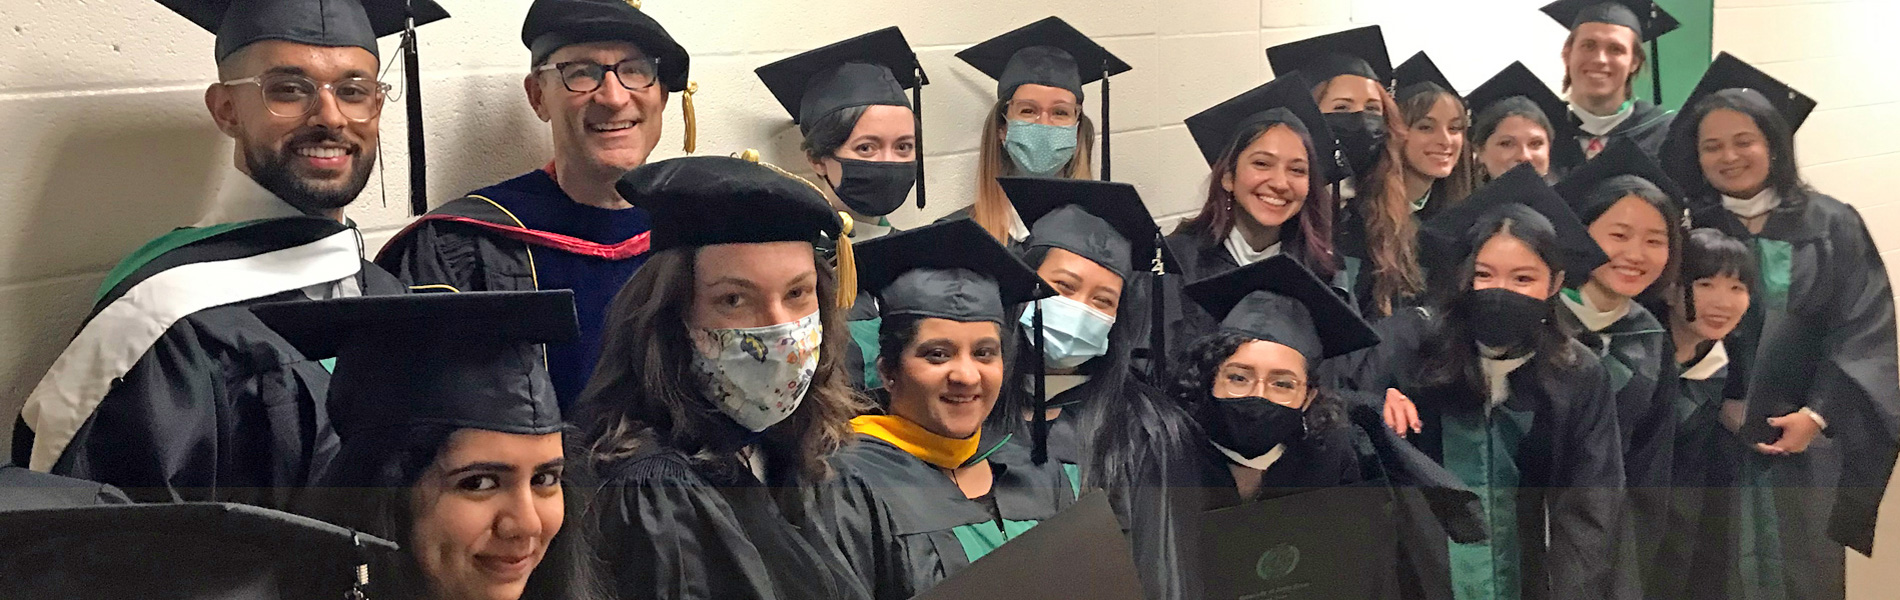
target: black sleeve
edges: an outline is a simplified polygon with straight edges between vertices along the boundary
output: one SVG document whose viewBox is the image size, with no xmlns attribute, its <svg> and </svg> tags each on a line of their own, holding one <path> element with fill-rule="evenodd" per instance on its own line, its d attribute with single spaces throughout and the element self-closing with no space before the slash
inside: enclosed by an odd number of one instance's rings
<svg viewBox="0 0 1900 600">
<path fill-rule="evenodd" d="M 1203 482 L 1195 468 L 1199 461 L 1184 448 L 1165 448 L 1150 454 L 1131 470 L 1136 480 L 1114 486 L 1110 491 L 1111 502 L 1128 530 L 1133 557 L 1147 598 L 1151 600 L 1197 600 L 1203 597 L 1204 588 L 1200 570 L 1200 518 L 1207 504 Z"/>
<path fill-rule="evenodd" d="M 596 502 L 603 552 L 621 598 L 681 600 L 765 600 L 775 598 L 774 585 L 763 559 L 747 539 L 737 519 L 716 490 L 693 478 L 686 467 L 651 459 L 620 476 L 604 488 Z"/>
<path fill-rule="evenodd" d="M 390 240 L 377 256 L 376 264 L 410 287 L 448 286 L 457 291 L 484 291 L 488 290 L 481 245 L 476 236 L 467 231 L 469 226 L 445 222 L 422 222 L 404 234 Z"/>
<path fill-rule="evenodd" d="M 895 522 L 891 507 L 879 499 L 877 494 L 862 478 L 848 472 L 839 475 L 823 487 L 824 495 L 832 504 L 830 530 L 831 542 L 837 547 L 851 571 L 877 600 L 904 600 L 918 593 L 910 581 L 904 549 L 898 543 Z"/>
<path fill-rule="evenodd" d="M 1567 414 L 1557 416 L 1563 420 L 1554 436 L 1554 471 L 1546 497 L 1549 525 L 1547 562 L 1553 599 L 1605 598 L 1607 590 L 1627 590 L 1634 580 L 1628 576 L 1618 577 L 1615 559 L 1625 503 L 1620 436 L 1607 372 L 1593 362 L 1569 381 L 1570 387 L 1554 391 L 1563 395 Z"/>
<path fill-rule="evenodd" d="M 1807 406 L 1828 422 L 1827 435 L 1839 441 L 1843 458 L 1837 498 L 1829 526 L 1830 537 L 1866 555 L 1872 551 L 1875 518 L 1900 448 L 1900 360 L 1896 359 L 1895 305 L 1892 286 L 1885 265 L 1863 222 L 1851 207 L 1841 207 L 1844 213 L 1830 229 L 1831 256 L 1825 263 L 1838 278 L 1833 305 L 1823 314 L 1833 319 L 1823 327 L 1822 357 L 1807 397 Z"/>
</svg>

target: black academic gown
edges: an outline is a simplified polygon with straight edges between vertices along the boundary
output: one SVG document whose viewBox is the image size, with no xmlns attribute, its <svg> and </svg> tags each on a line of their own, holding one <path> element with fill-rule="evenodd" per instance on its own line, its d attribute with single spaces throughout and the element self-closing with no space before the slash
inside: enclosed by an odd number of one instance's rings
<svg viewBox="0 0 1900 600">
<path fill-rule="evenodd" d="M 1184 290 L 1189 283 L 1226 272 L 1240 266 L 1222 240 L 1200 233 L 1178 229 L 1162 239 L 1173 262 L 1168 276 L 1164 278 L 1166 343 L 1169 347 L 1170 360 L 1180 356 L 1198 339 L 1218 329 L 1219 319 L 1208 314 L 1185 295 Z M 1306 263 L 1302 248 L 1283 244 L 1283 251 L 1301 262 Z M 1350 291 L 1344 289 L 1347 274 L 1342 270 L 1332 283 L 1342 296 Z M 1142 347 L 1148 346 L 1148 338 L 1144 335 Z"/>
<path fill-rule="evenodd" d="M 768 485 L 759 481 L 746 466 L 733 459 L 694 458 L 672 449 L 651 447 L 640 454 L 602 466 L 603 482 L 593 510 L 600 533 L 601 556 L 615 580 L 620 598 L 682 600 L 848 600 L 869 598 L 869 594 L 851 572 L 821 529 L 822 509 L 809 486 L 797 485 Z"/>
<path fill-rule="evenodd" d="M 1241 499 L 1227 459 L 1194 427 L 1182 428 L 1193 433 L 1179 444 L 1155 444 L 1153 440 L 1128 440 L 1147 449 L 1130 471 L 1134 481 L 1111 484 L 1111 499 L 1127 529 L 1147 597 L 1156 600 L 1191 600 L 1205 597 L 1201 519 L 1206 512 L 1328 487 L 1361 485 L 1384 486 L 1392 492 L 1397 561 L 1369 566 L 1379 598 L 1452 599 L 1447 570 L 1447 540 L 1479 541 L 1483 538 L 1479 499 L 1444 469 L 1390 432 L 1371 414 L 1371 421 L 1357 417 L 1311 433 L 1294 443 L 1262 474 L 1260 497 Z M 1165 418 L 1185 419 L 1179 412 L 1164 411 Z"/>
<path fill-rule="evenodd" d="M 112 486 L 95 482 L 41 473 L 9 464 L 0 459 L 0 511 L 29 510 L 78 507 L 105 504 L 125 504 L 131 502 L 124 494 Z"/>
<path fill-rule="evenodd" d="M 1653 159 L 1659 159 L 1661 150 L 1676 115 L 1675 111 L 1664 109 L 1646 100 L 1632 99 L 1632 114 L 1606 134 L 1603 147 L 1607 148 L 1620 141 L 1629 141 L 1634 143 Z M 1559 177 L 1587 161 L 1584 152 L 1552 153 L 1553 163 L 1550 170 Z M 1584 143 L 1594 136 L 1580 130 L 1575 130 L 1567 139 L 1553 140 L 1553 144 L 1568 144 L 1573 148 L 1582 148 Z M 1561 117 L 1570 119 L 1574 125 L 1582 123 L 1575 115 L 1568 112 Z M 1570 163 L 1559 163 L 1564 160 L 1575 161 Z"/>
<path fill-rule="evenodd" d="M 1745 597 L 1740 586 L 1742 527 L 1751 524 L 1740 515 L 1740 484 L 1746 462 L 1754 460 L 1754 451 L 1723 423 L 1722 414 L 1728 372 L 1726 354 L 1712 355 L 1713 346 L 1684 366 L 1671 413 L 1676 422 L 1672 474 L 1674 485 L 1668 521 L 1664 528 L 1655 570 L 1664 577 L 1651 577 L 1648 597 L 1714 600 Z"/>
<path fill-rule="evenodd" d="M 336 282 L 330 276 L 341 271 L 363 295 L 400 294 L 406 289 L 389 274 L 360 258 L 360 242 L 349 226 L 321 217 L 290 217 L 253 222 L 171 249 L 139 265 L 104 293 L 78 337 L 34 395 L 52 405 L 84 407 L 89 381 L 112 377 L 82 421 L 27 435 L 27 422 L 16 428 L 15 462 L 26 464 L 35 444 L 65 439 L 50 473 L 111 484 L 140 502 L 207 501 L 233 502 L 287 510 L 298 492 L 322 473 L 339 446 L 325 407 L 330 373 L 318 361 L 310 360 L 256 317 L 248 307 L 262 303 L 308 299 L 303 287 Z M 137 344 L 144 317 L 194 303 L 217 305 L 185 314 L 135 352 L 136 362 L 113 368 L 114 344 Z M 238 284 L 216 289 L 179 289 L 180 267 L 211 270 Z M 294 257 L 300 262 L 288 264 L 272 257 Z"/>
<path fill-rule="evenodd" d="M 836 519 L 830 533 L 853 569 L 878 600 L 904 600 L 923 593 L 969 565 L 972 561 L 1074 503 L 1075 494 L 1057 467 L 1007 462 L 995 451 L 988 455 L 994 481 L 985 499 L 969 499 L 944 472 L 882 439 L 862 434 L 833 460 L 840 474 L 827 493 Z"/>
<path fill-rule="evenodd" d="M 1617 569 L 1625 500 L 1621 446 L 1609 376 L 1588 348 L 1572 340 L 1571 347 L 1584 363 L 1569 370 L 1544 369 L 1536 360 L 1508 374 L 1509 399 L 1487 412 L 1474 392 L 1426 387 L 1415 382 L 1418 363 L 1435 323 L 1420 309 L 1409 309 L 1375 325 L 1384 341 L 1361 356 L 1342 379 L 1359 402 L 1375 408 L 1382 405 L 1386 388 L 1396 388 L 1415 402 L 1424 428 L 1406 438 L 1484 497 L 1489 539 L 1485 544 L 1452 547 L 1452 584 L 1465 590 L 1459 596 L 1505 599 L 1564 599 L 1633 597 L 1639 584 L 1635 574 Z"/>
<path fill-rule="evenodd" d="M 1773 508 L 1762 507 L 1777 523 L 1790 598 L 1839 598 L 1844 592 L 1843 545 L 1866 554 L 1872 550 L 1876 517 L 1900 445 L 1900 383 L 1896 382 L 1895 318 L 1892 286 L 1882 260 L 1859 213 L 1851 206 L 1818 192 L 1808 192 L 1804 201 L 1785 201 L 1768 216 L 1760 234 L 1754 234 L 1716 201 L 1707 202 L 1693 210 L 1694 225 L 1715 227 L 1748 244 L 1760 262 L 1762 288 L 1728 345 L 1749 406 L 1749 420 L 1741 434 L 1745 440 L 1765 442 L 1778 434 L 1766 428 L 1764 419 L 1807 407 L 1826 418 L 1828 427 L 1802 455 L 1767 457 L 1755 483 L 1774 489 Z"/>
</svg>

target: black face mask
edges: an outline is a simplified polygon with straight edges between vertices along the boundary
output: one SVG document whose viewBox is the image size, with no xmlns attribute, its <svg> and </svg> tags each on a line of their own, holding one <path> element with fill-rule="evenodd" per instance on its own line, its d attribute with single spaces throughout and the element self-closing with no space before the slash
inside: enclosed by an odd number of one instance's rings
<svg viewBox="0 0 1900 600">
<path fill-rule="evenodd" d="M 1208 398 L 1198 420 L 1213 442 L 1243 456 L 1252 458 L 1264 455 L 1280 444 L 1298 441 L 1306 432 L 1303 411 L 1278 404 L 1261 397 L 1240 398 Z"/>
<path fill-rule="evenodd" d="M 1361 176 L 1368 174 L 1384 152 L 1387 134 L 1383 115 L 1363 111 L 1328 113 L 1324 115 L 1325 121 L 1333 131 L 1339 143 L 1339 147 L 1354 175 Z"/>
<path fill-rule="evenodd" d="M 897 162 L 887 162 L 834 158 L 841 164 L 842 180 L 832 186 L 839 200 L 856 213 L 867 216 L 884 216 L 890 214 L 904 202 L 915 182 L 917 164 L 913 161 Z"/>
<path fill-rule="evenodd" d="M 1528 350 L 1536 331 L 1547 322 L 1551 309 L 1548 302 L 1503 288 L 1492 288 L 1466 292 L 1460 300 L 1461 307 L 1465 312 L 1466 321 L 1472 326 L 1474 338 L 1478 343 L 1513 354 L 1517 351 Z"/>
</svg>

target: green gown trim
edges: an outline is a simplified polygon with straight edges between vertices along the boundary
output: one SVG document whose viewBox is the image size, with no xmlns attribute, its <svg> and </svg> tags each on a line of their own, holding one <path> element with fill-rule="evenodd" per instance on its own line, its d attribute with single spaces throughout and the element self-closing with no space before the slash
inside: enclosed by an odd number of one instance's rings
<svg viewBox="0 0 1900 600">
<path fill-rule="evenodd" d="M 1743 464 L 1740 494 L 1740 572 L 1743 579 L 1742 597 L 1748 600 L 1784 600 L 1788 597 L 1786 563 L 1783 556 L 1771 460 L 1751 452 Z M 1764 299 L 1764 319 L 1774 322 L 1786 315 L 1792 278 L 1793 245 L 1784 241 L 1757 237 L 1752 240 L 1760 262 L 1761 294 Z"/>
<path fill-rule="evenodd" d="M 883 386 L 876 367 L 879 350 L 878 336 L 882 318 L 872 318 L 860 321 L 847 321 L 851 338 L 856 342 L 864 361 L 863 382 L 866 390 L 874 390 Z"/>
<path fill-rule="evenodd" d="M 968 560 L 974 562 L 1037 525 L 1040 521 L 1020 521 L 1000 519 L 1001 527 L 994 521 L 959 526 L 952 529 Z"/>
<path fill-rule="evenodd" d="M 1441 434 L 1445 466 L 1481 497 L 1488 541 L 1471 544 L 1448 542 L 1454 597 L 1460 600 L 1515 600 L 1521 596 L 1523 578 L 1522 551 L 1518 530 L 1517 494 L 1522 484 L 1522 475 L 1517 463 L 1519 448 L 1531 429 L 1534 413 L 1497 405 L 1488 415 L 1481 412 L 1443 415 Z"/>
<path fill-rule="evenodd" d="M 1760 270 L 1764 305 L 1768 310 L 1779 313 L 1787 311 L 1792 276 L 1792 262 L 1794 247 L 1790 242 L 1759 237 L 1755 237 L 1753 241 L 1760 260 Z"/>
<path fill-rule="evenodd" d="M 244 222 L 221 224 L 204 227 L 189 227 L 176 229 L 150 241 L 135 251 L 109 271 L 95 295 L 95 303 L 102 299 L 115 287 L 143 266 L 156 258 L 186 245 L 264 221 L 253 220 Z"/>
</svg>

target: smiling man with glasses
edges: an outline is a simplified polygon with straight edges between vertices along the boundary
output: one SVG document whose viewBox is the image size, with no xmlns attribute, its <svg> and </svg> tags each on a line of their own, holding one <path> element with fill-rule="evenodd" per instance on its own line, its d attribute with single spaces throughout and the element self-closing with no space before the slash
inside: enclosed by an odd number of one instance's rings
<svg viewBox="0 0 1900 600">
<path fill-rule="evenodd" d="M 212 122 L 234 141 L 229 175 L 204 220 L 151 241 L 107 274 L 83 327 L 26 400 L 13 460 L 39 470 L 113 484 L 140 501 L 219 500 L 286 509 L 333 457 L 338 444 L 325 409 L 329 370 L 304 356 L 249 312 L 249 306 L 266 302 L 401 293 L 405 289 L 391 275 L 363 260 L 360 235 L 342 213 L 364 188 L 376 160 L 380 117 L 390 86 L 379 79 L 378 37 L 447 17 L 441 7 L 427 0 L 161 0 L 162 4 L 215 34 L 218 78 L 203 94 Z"/>
<path fill-rule="evenodd" d="M 619 177 L 646 162 L 662 135 L 663 115 L 672 92 L 683 92 L 688 152 L 692 144 L 691 84 L 687 81 L 689 56 L 659 23 L 626 0 L 536 0 L 528 9 L 521 37 L 532 56 L 524 84 L 529 107 L 549 126 L 554 156 L 544 167 L 438 206 L 391 240 L 376 262 L 418 290 L 477 291 L 574 290 L 581 333 L 576 341 L 548 345 L 548 366 L 559 401 L 566 410 L 584 387 L 597 360 L 607 305 L 647 257 L 649 220 L 646 210 L 629 205 L 613 188 Z"/>
</svg>

